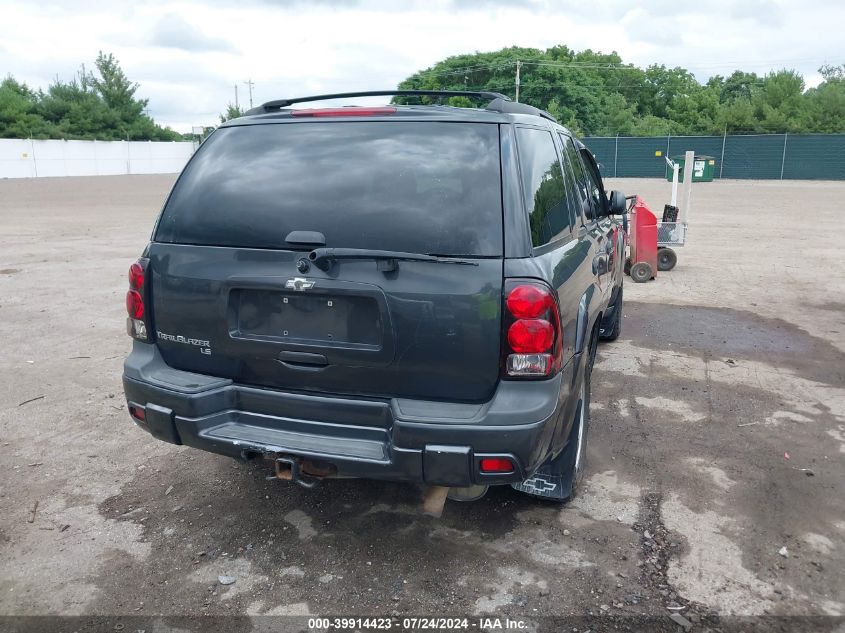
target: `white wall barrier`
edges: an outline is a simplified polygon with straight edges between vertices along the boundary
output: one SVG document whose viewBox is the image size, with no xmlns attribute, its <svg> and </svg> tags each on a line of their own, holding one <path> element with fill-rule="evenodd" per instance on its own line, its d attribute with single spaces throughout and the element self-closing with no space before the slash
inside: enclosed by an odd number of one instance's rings
<svg viewBox="0 0 845 633">
<path fill-rule="evenodd" d="M 0 178 L 14 178 L 135 174 L 176 173 L 180 171 L 195 150 L 195 144 L 190 142 L 104 141 L 6 139 L 5 139 L 0 139 Z"/>
</svg>

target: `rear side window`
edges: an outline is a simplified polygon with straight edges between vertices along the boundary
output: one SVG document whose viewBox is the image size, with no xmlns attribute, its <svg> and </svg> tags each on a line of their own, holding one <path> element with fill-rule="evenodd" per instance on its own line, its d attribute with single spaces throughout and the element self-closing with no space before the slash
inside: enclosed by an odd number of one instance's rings
<svg viewBox="0 0 845 633">
<path fill-rule="evenodd" d="M 533 247 L 541 246 L 568 233 L 572 226 L 561 168 L 553 138 L 549 131 L 531 128 L 517 128 L 516 132 L 526 209 L 528 213 Z"/>
<path fill-rule="evenodd" d="M 561 133 L 560 138 L 568 161 L 573 171 L 576 181 L 576 195 L 578 202 L 584 210 L 585 216 L 589 219 L 593 218 L 592 204 L 592 199 L 590 195 L 590 186 L 583 166 L 571 138 Z"/>
<path fill-rule="evenodd" d="M 284 239 L 293 230 L 323 232 L 328 247 L 361 248 L 447 255 L 501 256 L 503 247 L 499 136 L 496 124 L 420 122 L 358 122 L 268 124 L 223 128 L 213 134 L 187 166 L 164 208 L 155 237 L 156 241 L 187 244 L 279 249 L 289 248 Z"/>
</svg>

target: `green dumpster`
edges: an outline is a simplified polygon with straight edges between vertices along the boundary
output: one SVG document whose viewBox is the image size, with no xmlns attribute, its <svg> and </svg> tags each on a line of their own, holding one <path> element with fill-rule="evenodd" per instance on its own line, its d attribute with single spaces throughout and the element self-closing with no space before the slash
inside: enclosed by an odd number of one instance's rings
<svg viewBox="0 0 845 633">
<path fill-rule="evenodd" d="M 694 160 L 692 182 L 710 182 L 714 179 L 715 163 L 715 157 L 704 155 L 695 155 Z M 683 177 L 685 160 L 685 156 L 674 156 L 671 160 L 679 165 L 679 182 L 683 182 Z M 666 167 L 666 179 L 671 182 L 673 174 L 673 168 L 667 164 Z"/>
</svg>

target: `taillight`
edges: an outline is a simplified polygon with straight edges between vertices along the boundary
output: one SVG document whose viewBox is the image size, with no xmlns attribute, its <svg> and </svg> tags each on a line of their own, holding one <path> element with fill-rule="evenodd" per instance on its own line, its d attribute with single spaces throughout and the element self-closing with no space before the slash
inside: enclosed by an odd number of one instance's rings
<svg viewBox="0 0 845 633">
<path fill-rule="evenodd" d="M 130 267 L 128 276 L 130 288 L 132 289 L 139 290 L 143 288 L 145 275 L 144 268 L 139 262 L 135 262 Z"/>
<path fill-rule="evenodd" d="M 144 314 L 144 303 L 141 294 L 135 290 L 129 290 L 126 295 L 126 308 L 131 319 L 142 319 Z"/>
<path fill-rule="evenodd" d="M 506 303 L 509 312 L 515 317 L 520 319 L 525 318 L 531 319 L 539 317 L 551 307 L 554 305 L 554 300 L 549 291 L 543 288 L 533 285 L 519 285 L 509 292 L 507 296 Z"/>
<path fill-rule="evenodd" d="M 127 331 L 129 335 L 137 339 L 145 341 L 149 340 L 148 316 L 145 307 L 145 297 L 149 296 L 146 287 L 146 271 L 148 260 L 140 259 L 130 266 L 128 275 L 129 289 L 126 294 L 126 307 L 128 315 L 127 324 Z"/>
<path fill-rule="evenodd" d="M 542 282 L 525 280 L 507 280 L 505 287 L 505 296 L 503 320 L 503 372 L 505 377 L 548 377 L 560 368 L 562 344 L 562 334 L 558 307 L 552 289 Z"/>
<path fill-rule="evenodd" d="M 512 350 L 517 353 L 541 353 L 547 351 L 554 341 L 554 329 L 549 321 L 542 319 L 517 319 L 508 330 L 508 341 Z"/>
</svg>

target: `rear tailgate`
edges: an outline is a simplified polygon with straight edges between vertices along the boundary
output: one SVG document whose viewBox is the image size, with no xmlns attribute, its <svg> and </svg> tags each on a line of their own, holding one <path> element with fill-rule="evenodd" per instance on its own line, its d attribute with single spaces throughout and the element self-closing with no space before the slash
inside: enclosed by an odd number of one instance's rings
<svg viewBox="0 0 845 633">
<path fill-rule="evenodd" d="M 495 124 L 359 121 L 355 122 L 304 122 L 224 128 L 215 133 L 195 155 L 171 194 L 149 250 L 153 325 L 162 356 L 173 367 L 273 388 L 376 396 L 479 401 L 489 399 L 498 381 L 502 282 L 502 229 L 498 129 Z M 402 261 L 391 271 L 371 260 L 337 260 L 326 272 L 312 265 L 303 273 L 297 264 L 314 247 L 285 243 L 291 231 L 322 232 L 328 247 L 390 250 L 467 259 L 471 265 Z"/>
</svg>

